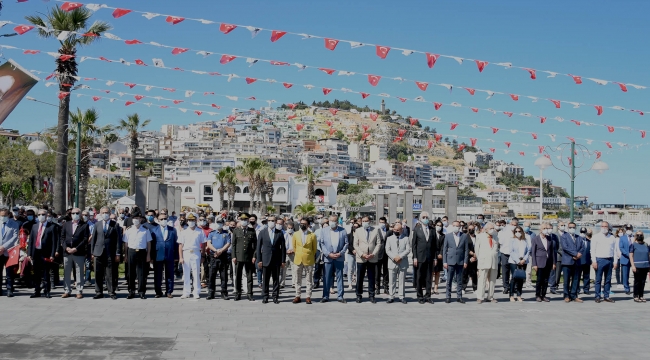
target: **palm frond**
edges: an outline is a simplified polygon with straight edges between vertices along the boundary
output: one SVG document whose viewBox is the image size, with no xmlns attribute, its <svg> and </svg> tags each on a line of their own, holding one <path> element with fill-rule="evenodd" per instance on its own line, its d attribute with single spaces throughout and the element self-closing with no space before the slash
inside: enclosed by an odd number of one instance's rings
<svg viewBox="0 0 650 360">
<path fill-rule="evenodd" d="M 30 15 L 25 17 L 26 20 L 33 25 L 37 26 L 38 35 L 43 38 L 49 38 L 55 36 L 54 32 L 49 32 L 43 29 L 44 28 L 49 28 L 49 24 L 48 24 L 39 16 L 34 16 Z"/>
</svg>

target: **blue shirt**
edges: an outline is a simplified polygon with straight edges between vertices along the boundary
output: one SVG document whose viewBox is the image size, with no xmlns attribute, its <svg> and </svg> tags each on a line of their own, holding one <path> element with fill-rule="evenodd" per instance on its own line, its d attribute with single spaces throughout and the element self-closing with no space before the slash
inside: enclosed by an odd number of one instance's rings
<svg viewBox="0 0 650 360">
<path fill-rule="evenodd" d="M 210 241 L 213 247 L 215 247 L 217 250 L 223 248 L 226 244 L 230 244 L 231 242 L 230 234 L 227 232 L 212 231 L 208 236 L 208 241 Z"/>
<path fill-rule="evenodd" d="M 630 249 L 629 252 L 634 254 L 634 266 L 638 268 L 650 268 L 649 257 L 649 245 L 645 243 L 641 244 L 635 242 L 630 245 Z"/>
</svg>

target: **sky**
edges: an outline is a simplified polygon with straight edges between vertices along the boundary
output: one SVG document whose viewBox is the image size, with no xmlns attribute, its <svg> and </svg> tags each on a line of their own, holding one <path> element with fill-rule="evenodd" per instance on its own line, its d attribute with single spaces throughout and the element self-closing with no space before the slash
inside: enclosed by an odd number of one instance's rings
<svg viewBox="0 0 650 360">
<path fill-rule="evenodd" d="M 593 203 L 624 203 L 624 188 L 627 204 L 650 204 L 650 194 L 644 185 L 650 171 L 645 162 L 649 149 L 650 138 L 642 139 L 639 132 L 617 129 L 611 134 L 603 127 L 575 126 L 569 119 L 649 130 L 650 107 L 645 107 L 650 89 L 622 92 L 615 83 L 601 86 L 585 79 L 589 77 L 650 86 L 647 59 L 650 51 L 645 45 L 650 28 L 645 15 L 650 9 L 648 1 L 411 1 L 362 0 L 294 1 L 173 1 L 169 0 L 127 1 L 103 1 L 107 6 L 214 21 L 210 26 L 188 20 L 172 26 L 162 16 L 149 20 L 135 12 L 114 20 L 112 10 L 100 9 L 92 18 L 107 21 L 115 28 L 109 32 L 123 38 L 194 49 L 331 68 L 385 76 L 375 88 L 363 76 L 330 76 L 317 70 L 258 63 L 251 67 L 241 58 L 222 66 L 219 54 L 205 57 L 190 51 L 174 56 L 169 49 L 145 45 L 130 45 L 107 39 L 78 50 L 78 56 L 105 57 L 110 59 L 143 60 L 148 67 L 88 60 L 79 64 L 79 76 L 117 81 L 112 87 L 98 81 L 81 82 L 95 89 L 115 91 L 187 100 L 182 93 L 170 93 L 161 89 L 127 88 L 123 82 L 196 90 L 190 102 L 221 104 L 220 116 L 215 117 L 140 105 L 125 107 L 123 103 L 72 96 L 71 108 L 97 108 L 101 124 L 110 124 L 135 112 L 152 121 L 150 128 L 158 131 L 163 124 L 186 124 L 198 121 L 217 120 L 228 115 L 232 107 L 246 108 L 266 106 L 266 102 L 242 100 L 248 97 L 277 100 L 277 104 L 346 99 L 359 106 L 379 107 L 382 97 L 333 92 L 325 97 L 320 87 L 345 88 L 376 94 L 386 93 L 411 99 L 422 95 L 428 102 L 400 101 L 394 98 L 386 99 L 387 107 L 405 116 L 410 115 L 441 133 L 478 138 L 477 147 L 498 149 L 494 157 L 523 166 L 527 175 L 540 176 L 534 163 L 538 145 L 553 147 L 567 141 L 566 136 L 595 140 L 590 145 L 580 140 L 590 151 L 599 150 L 610 170 L 602 174 L 587 171 L 576 178 L 576 195 L 587 195 Z M 249 31 L 240 27 L 226 35 L 218 31 L 220 22 L 254 26 L 490 61 L 481 74 L 474 62 L 465 61 L 461 66 L 452 59 L 440 58 L 430 70 L 422 53 L 405 56 L 393 49 L 384 60 L 375 55 L 375 47 L 350 48 L 349 44 L 340 42 L 335 51 L 326 50 L 321 39 L 306 39 L 289 34 L 272 44 L 269 31 L 252 38 Z M 502 95 L 488 99 L 481 92 L 472 97 L 466 90 L 431 86 L 423 93 L 414 83 L 389 80 L 385 77 L 396 77 L 518 94 L 649 111 L 646 115 L 606 109 L 600 117 L 589 105 L 575 109 L 566 103 L 558 110 L 549 101 L 514 100 Z M 57 124 L 57 107 L 23 100 L 1 126 L 29 133 Z M 5 1 L 0 20 L 25 23 L 24 16 L 46 12 L 56 1 L 30 0 L 24 3 Z M 28 70 L 53 71 L 54 59 L 46 54 L 25 55 L 19 50 L 2 49 L 2 60 L 13 59 Z M 20 36 L 0 39 L 0 45 L 56 52 L 58 41 L 39 38 L 33 31 Z M 551 120 L 541 125 L 539 119 L 478 112 L 446 106 L 435 112 L 432 101 L 565 118 L 563 123 Z M 535 81 L 522 69 L 503 69 L 494 62 L 510 62 L 517 66 L 581 75 L 584 83 L 577 86 L 569 76 L 548 77 L 539 71 Z M 239 74 L 241 80 L 160 69 L 151 66 L 153 58 L 161 58 L 168 67 Z M 57 87 L 45 87 L 45 76 L 27 95 L 49 103 L 57 103 Z M 528 134 L 470 128 L 469 124 L 557 135 L 556 142 L 541 134 L 536 141 Z M 569 176 L 552 168 L 544 173 L 554 184 L 569 187 Z M 276 79 L 279 83 L 245 83 L 244 77 Z M 205 91 L 241 97 L 237 102 L 222 97 L 202 96 Z M 286 90 L 280 83 L 313 84 L 311 91 L 298 85 Z M 106 96 L 97 90 L 84 89 L 76 93 Z M 611 141 L 615 151 L 608 152 L 603 141 Z M 504 154 L 505 142 L 513 142 L 510 153 Z M 185 104 L 186 109 L 216 110 Z M 9 33 L 14 25 L 5 25 L 0 34 Z M 451 132 L 449 121 L 462 124 Z M 584 171 L 595 159 L 584 159 Z M 621 149 L 616 142 L 630 144 L 629 149 Z M 426 121 L 437 115 L 442 123 Z"/>
</svg>

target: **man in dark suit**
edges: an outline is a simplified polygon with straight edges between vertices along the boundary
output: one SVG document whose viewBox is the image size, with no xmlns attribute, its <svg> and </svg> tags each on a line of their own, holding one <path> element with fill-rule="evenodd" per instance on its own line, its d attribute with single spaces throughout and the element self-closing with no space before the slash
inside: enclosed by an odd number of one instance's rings
<svg viewBox="0 0 650 360">
<path fill-rule="evenodd" d="M 382 285 L 384 289 L 384 294 L 388 295 L 389 276 L 388 267 L 388 258 L 385 254 L 385 246 L 382 246 L 378 256 L 378 261 L 375 265 L 375 287 L 376 295 L 381 295 Z M 381 238 L 381 242 L 385 245 L 387 237 L 393 234 L 390 230 L 389 231 L 386 217 L 380 217 L 379 222 L 379 230 L 378 234 Z"/>
<path fill-rule="evenodd" d="M 51 298 L 50 292 L 51 286 L 49 271 L 53 263 L 59 239 L 59 234 L 56 226 L 47 222 L 47 211 L 41 208 L 38 212 L 38 222 L 34 224 L 31 230 L 28 245 L 28 254 L 27 261 L 32 261 L 34 278 L 33 277 L 34 289 L 34 293 L 29 298 L 41 297 L 42 281 L 44 284 L 44 294 L 46 298 Z"/>
<path fill-rule="evenodd" d="M 77 208 L 72 210 L 72 221 L 66 222 L 63 226 L 61 232 L 61 243 L 64 255 L 64 293 L 61 298 L 68 298 L 72 292 L 71 283 L 71 276 L 73 265 L 74 264 L 76 272 L 76 277 L 77 299 L 83 298 L 82 292 L 85 281 L 85 261 L 90 233 L 88 224 L 81 220 L 81 210 Z"/>
<path fill-rule="evenodd" d="M 435 230 L 429 225 L 430 221 L 428 212 L 424 211 L 420 214 L 419 222 L 413 229 L 412 247 L 414 274 L 416 285 L 417 297 L 420 304 L 427 302 L 433 303 L 431 297 L 432 275 L 436 260 L 435 256 L 436 250 L 436 246 L 434 234 Z"/>
<path fill-rule="evenodd" d="M 268 303 L 269 293 L 269 281 L 272 277 L 274 282 L 272 293 L 273 302 L 279 304 L 279 276 L 281 267 L 285 267 L 286 253 L 286 245 L 284 235 L 282 230 L 283 226 L 283 219 L 276 220 L 275 216 L 268 217 L 268 225 L 266 229 L 261 230 L 258 236 L 257 251 L 258 268 L 262 269 L 263 281 L 263 303 Z"/>
<path fill-rule="evenodd" d="M 451 229 L 449 228 L 444 240 L 442 253 L 443 255 L 443 266 L 448 272 L 446 287 L 446 303 L 451 303 L 451 295 L 452 279 L 455 278 L 457 286 L 456 290 L 457 294 L 457 302 L 461 303 L 465 303 L 462 297 L 462 278 L 463 270 L 467 268 L 469 251 L 468 250 L 468 235 L 460 232 L 460 224 L 457 220 L 452 223 Z"/>
<path fill-rule="evenodd" d="M 572 301 L 582 303 L 583 301 L 577 297 L 578 287 L 580 280 L 580 260 L 584 252 L 583 240 L 576 235 L 576 224 L 571 221 L 568 225 L 568 232 L 563 233 L 560 240 L 562 249 L 562 260 L 564 287 L 564 301 L 568 303 Z"/>
<path fill-rule="evenodd" d="M 235 289 L 236 295 L 234 300 L 237 301 L 241 299 L 242 287 L 242 272 L 246 270 L 247 288 L 247 294 L 249 301 L 254 301 L 253 294 L 253 273 L 255 265 L 257 242 L 257 237 L 255 229 L 255 225 L 249 222 L 247 214 L 240 214 L 240 226 L 232 230 L 232 260 L 235 266 Z"/>
<path fill-rule="evenodd" d="M 166 210 L 161 210 L 158 216 L 158 223 L 154 225 L 149 221 L 150 230 L 152 234 L 156 234 L 156 239 L 152 240 L 152 256 L 154 263 L 154 281 L 155 297 L 159 298 L 163 296 L 162 290 L 163 274 L 163 270 L 165 275 L 165 293 L 167 298 L 173 298 L 172 294 L 174 287 L 174 269 L 175 259 L 179 257 L 178 252 L 178 234 L 176 229 L 168 223 L 168 215 Z M 156 231 L 152 231 L 153 226 L 157 227 Z"/>
<path fill-rule="evenodd" d="M 551 234 L 552 228 L 549 223 L 542 223 L 539 235 L 533 237 L 531 241 L 531 253 L 532 265 L 537 274 L 536 293 L 536 302 L 549 302 L 550 300 L 546 297 L 546 293 L 548 286 L 549 278 L 551 271 L 556 268 L 556 245 L 558 242 L 555 234 Z"/>
<path fill-rule="evenodd" d="M 122 245 L 122 239 L 120 238 L 119 225 L 114 221 L 110 220 L 109 207 L 102 207 L 100 210 L 99 220 L 95 225 L 92 233 L 91 242 L 91 253 L 94 259 L 95 277 L 95 290 L 96 294 L 93 299 L 98 299 L 103 298 L 104 280 L 106 280 L 108 292 L 112 300 L 117 299 L 114 286 L 114 282 L 113 277 L 115 273 L 114 268 L 118 267 L 120 258 L 120 252 Z"/>
</svg>

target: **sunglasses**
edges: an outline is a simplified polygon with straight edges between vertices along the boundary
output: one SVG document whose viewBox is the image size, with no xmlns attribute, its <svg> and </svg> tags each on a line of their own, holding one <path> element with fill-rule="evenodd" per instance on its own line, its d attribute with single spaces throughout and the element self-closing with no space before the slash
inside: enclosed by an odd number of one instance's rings
<svg viewBox="0 0 650 360">
<path fill-rule="evenodd" d="M 77 212 L 73 212 L 70 214 L 74 215 L 78 215 L 81 213 Z"/>
</svg>

